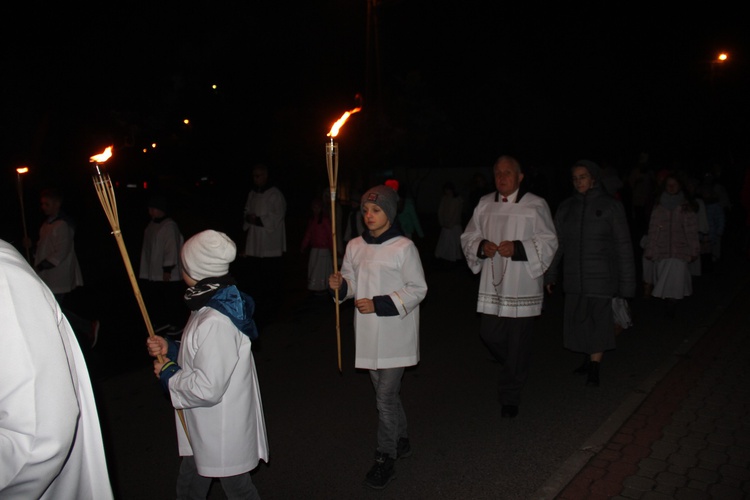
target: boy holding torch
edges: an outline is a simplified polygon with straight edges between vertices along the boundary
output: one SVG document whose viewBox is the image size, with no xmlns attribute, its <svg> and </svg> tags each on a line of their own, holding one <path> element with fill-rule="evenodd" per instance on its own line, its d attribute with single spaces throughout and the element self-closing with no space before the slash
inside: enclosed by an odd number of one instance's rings
<svg viewBox="0 0 750 500">
<path fill-rule="evenodd" d="M 148 354 L 157 358 L 154 362 L 154 372 L 169 395 L 175 409 L 183 411 L 187 429 L 177 422 L 179 453 L 183 457 L 177 483 L 177 498 L 206 498 L 213 477 L 219 479 L 228 498 L 260 498 L 249 473 L 262 460 L 268 462 L 268 447 L 259 386 L 251 346 L 258 333 L 252 318 L 254 310 L 253 299 L 237 289 L 235 281 L 229 273 L 229 264 L 236 258 L 236 245 L 223 233 L 207 229 L 191 238 L 181 247 L 183 278 L 188 287 L 184 300 L 192 313 L 184 329 L 180 345 L 159 336 L 150 337 L 147 341 Z"/>
<path fill-rule="evenodd" d="M 341 271 L 328 277 L 331 290 L 339 290 L 340 300 L 355 299 L 356 368 L 369 370 L 376 397 L 376 404 L 379 416 L 375 462 L 366 476 L 365 485 L 375 489 L 382 489 L 395 478 L 394 461 L 411 455 L 406 416 L 400 398 L 401 380 L 406 367 L 419 363 L 419 305 L 427 294 L 427 287 L 418 251 L 412 240 L 405 237 L 393 223 L 397 213 L 398 193 L 388 186 L 380 185 L 368 190 L 362 198 L 361 209 L 367 229 L 362 235 L 350 241 L 346 249 Z"/>
</svg>

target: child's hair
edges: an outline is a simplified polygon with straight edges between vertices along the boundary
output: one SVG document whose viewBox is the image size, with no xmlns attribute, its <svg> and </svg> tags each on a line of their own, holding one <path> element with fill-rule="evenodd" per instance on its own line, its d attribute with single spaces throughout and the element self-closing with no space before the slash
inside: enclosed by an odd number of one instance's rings
<svg viewBox="0 0 750 500">
<path fill-rule="evenodd" d="M 62 203 L 63 197 L 62 191 L 56 188 L 44 188 L 40 194 L 40 198 L 44 198 L 57 201 Z"/>
</svg>

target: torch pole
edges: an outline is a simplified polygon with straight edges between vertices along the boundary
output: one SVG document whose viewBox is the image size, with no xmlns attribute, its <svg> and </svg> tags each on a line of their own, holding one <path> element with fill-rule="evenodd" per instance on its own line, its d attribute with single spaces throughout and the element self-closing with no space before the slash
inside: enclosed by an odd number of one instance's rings
<svg viewBox="0 0 750 500">
<path fill-rule="evenodd" d="M 149 337 L 156 337 L 155 333 L 146 308 L 124 241 L 120 228 L 116 199 L 111 180 L 108 174 L 102 173 L 98 164 L 96 165 L 97 175 L 93 176 L 93 180 L 96 191 L 100 201 L 111 227 L 117 243 L 138 304 L 148 331 Z M 177 412 L 185 432 L 189 441 L 189 435 L 185 419 L 182 410 L 178 408 Z M 164 358 L 161 354 L 156 357 L 160 363 L 164 363 Z"/>
<path fill-rule="evenodd" d="M 336 195 L 338 171 L 338 146 L 331 136 L 330 140 L 326 145 L 326 154 L 329 183 L 331 210 L 332 246 L 332 252 L 333 268 L 334 274 L 338 272 L 336 222 Z M 339 372 L 342 372 L 341 347 L 340 322 L 339 289 L 335 289 L 336 336 L 337 342 L 337 355 Z"/>
<path fill-rule="evenodd" d="M 28 239 L 27 225 L 26 223 L 24 202 L 23 201 L 23 191 L 22 186 L 21 173 L 17 173 L 18 181 L 17 186 L 21 212 L 22 224 L 23 228 L 24 242 L 26 257 L 27 261 L 31 263 L 30 252 L 29 248 L 25 243 Z"/>
</svg>

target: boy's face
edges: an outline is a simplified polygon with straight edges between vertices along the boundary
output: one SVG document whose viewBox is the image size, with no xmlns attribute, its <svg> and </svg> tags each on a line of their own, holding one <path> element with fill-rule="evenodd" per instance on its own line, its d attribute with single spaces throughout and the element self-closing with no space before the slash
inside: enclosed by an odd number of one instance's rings
<svg viewBox="0 0 750 500">
<path fill-rule="evenodd" d="M 43 213 L 47 216 L 51 216 L 55 215 L 59 212 L 61 205 L 61 201 L 52 198 L 42 197 L 41 200 L 41 208 Z"/>
<path fill-rule="evenodd" d="M 264 187 L 267 182 L 268 178 L 268 174 L 266 170 L 257 168 L 252 171 L 254 185 L 258 187 Z"/>
<path fill-rule="evenodd" d="M 192 287 L 196 285 L 197 281 L 192 278 L 186 273 L 184 269 L 183 269 L 181 274 L 182 274 L 183 281 L 185 282 L 188 287 Z"/>
<path fill-rule="evenodd" d="M 377 204 L 370 202 L 365 202 L 362 208 L 363 220 L 369 231 L 373 237 L 378 237 L 391 227 L 391 225 L 384 211 Z"/>
<path fill-rule="evenodd" d="M 156 219 L 164 217 L 166 214 L 161 210 L 157 208 L 152 207 L 148 207 L 148 212 L 149 214 L 152 219 Z"/>
</svg>

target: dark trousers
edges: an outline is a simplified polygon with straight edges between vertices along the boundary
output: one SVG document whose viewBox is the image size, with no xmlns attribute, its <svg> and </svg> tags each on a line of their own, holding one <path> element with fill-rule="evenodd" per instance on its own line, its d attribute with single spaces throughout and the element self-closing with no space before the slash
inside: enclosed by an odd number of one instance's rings
<svg viewBox="0 0 750 500">
<path fill-rule="evenodd" d="M 192 456 L 183 456 L 176 487 L 177 499 L 195 500 L 199 499 L 202 500 L 206 499 L 210 489 L 213 478 L 201 476 L 198 472 L 194 457 Z M 219 478 L 223 490 L 227 498 L 231 500 L 240 499 L 258 499 L 260 498 L 256 488 L 253 483 L 249 472 L 245 472 L 234 476 L 223 477 Z"/>
<path fill-rule="evenodd" d="M 500 365 L 498 380 L 498 398 L 501 404 L 508 405 L 519 405 L 521 397 L 521 390 L 527 380 L 530 362 L 534 317 L 515 318 L 501 317 L 482 313 L 480 325 L 480 336 L 491 353 Z"/>
</svg>

